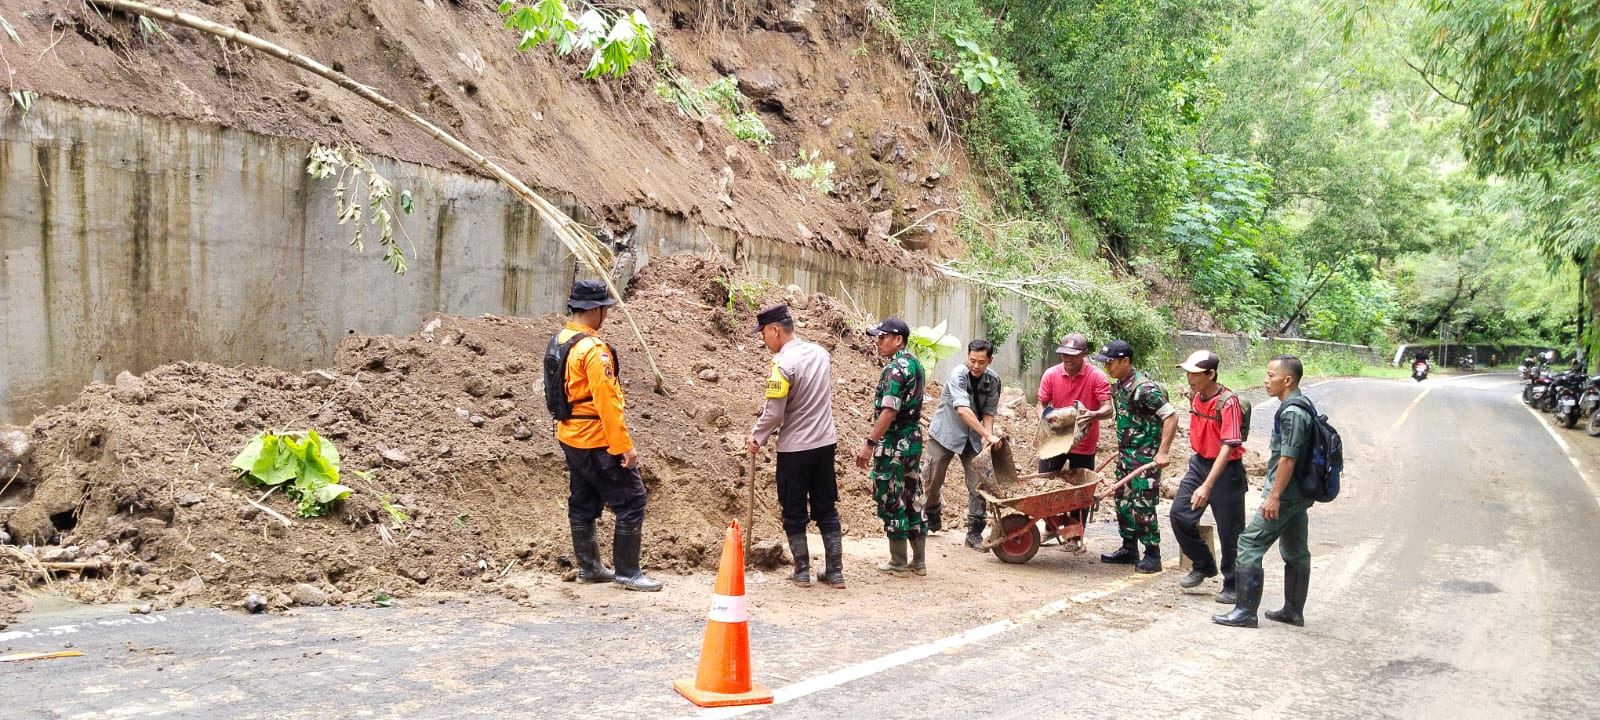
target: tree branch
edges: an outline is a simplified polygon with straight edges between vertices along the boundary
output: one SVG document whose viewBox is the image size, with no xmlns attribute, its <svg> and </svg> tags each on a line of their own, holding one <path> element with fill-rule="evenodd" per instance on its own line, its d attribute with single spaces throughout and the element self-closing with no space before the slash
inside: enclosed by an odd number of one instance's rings
<svg viewBox="0 0 1600 720">
<path fill-rule="evenodd" d="M 1417 73 L 1424 83 L 1440 97 L 1445 100 L 1459 106 L 1471 108 L 1470 104 L 1448 94 L 1439 89 L 1432 81 L 1429 76 L 1430 75 L 1424 68 L 1420 68 L 1414 64 L 1411 60 L 1403 55 L 1399 57 L 1405 65 Z"/>
</svg>

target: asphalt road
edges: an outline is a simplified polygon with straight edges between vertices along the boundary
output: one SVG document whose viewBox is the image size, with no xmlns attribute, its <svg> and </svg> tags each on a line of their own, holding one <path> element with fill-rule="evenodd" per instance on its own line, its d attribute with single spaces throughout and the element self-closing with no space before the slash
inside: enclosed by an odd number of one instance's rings
<svg viewBox="0 0 1600 720">
<path fill-rule="evenodd" d="M 1179 592 L 1176 572 L 1130 577 L 1106 567 L 1053 597 L 1016 596 L 1009 611 L 952 628 L 935 584 L 907 598 L 903 607 L 866 607 L 850 590 L 775 622 L 751 622 L 757 679 L 777 690 L 779 703 L 750 712 L 755 717 L 967 718 L 1223 717 L 1402 718 L 1600 717 L 1600 629 L 1589 592 L 1600 580 L 1600 506 L 1596 490 L 1537 418 L 1516 402 L 1514 377 L 1483 375 L 1425 381 L 1334 381 L 1309 392 L 1340 429 L 1348 449 L 1344 495 L 1311 511 L 1313 573 L 1304 629 L 1264 622 L 1256 631 L 1215 626 L 1208 615 L 1225 609 L 1206 594 Z M 693 674 L 704 626 L 703 611 L 609 588 L 552 585 L 550 603 L 530 608 L 491 598 L 382 609 L 308 609 L 271 617 L 197 608 L 131 617 L 123 607 L 41 607 L 0 638 L 0 653 L 77 649 L 84 657 L 0 664 L 0 718 L 197 717 L 713 717 L 730 713 L 698 710 L 670 691 L 670 679 Z M 1269 554 L 1265 610 L 1278 605 L 1282 571 Z M 1251 445 L 1266 444 L 1272 405 L 1258 407 Z M 1598 442 L 1578 432 L 1560 431 L 1572 446 Z M 994 566 L 997 573 L 1033 568 L 1029 566 Z"/>
</svg>

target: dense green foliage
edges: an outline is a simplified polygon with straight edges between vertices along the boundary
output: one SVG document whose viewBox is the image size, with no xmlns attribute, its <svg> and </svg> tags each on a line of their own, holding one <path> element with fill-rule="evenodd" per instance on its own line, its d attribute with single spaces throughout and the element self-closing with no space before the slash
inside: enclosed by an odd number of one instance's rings
<svg viewBox="0 0 1600 720">
<path fill-rule="evenodd" d="M 1089 244 L 1145 274 L 1176 276 L 1223 329 L 1375 344 L 1432 337 L 1443 328 L 1471 341 L 1564 342 L 1575 338 L 1578 290 L 1571 262 L 1592 266 L 1600 251 L 1600 163 L 1593 150 L 1600 133 L 1600 15 L 1585 3 L 1524 0 L 1418 0 L 1414 3 L 1322 0 L 1095 0 L 893 0 L 901 35 L 943 79 L 969 151 L 986 174 L 1001 217 L 967 219 L 959 226 L 974 263 L 996 287 L 984 300 L 984 315 L 998 335 L 1020 330 L 1029 350 L 1060 331 L 1088 328 L 1158 346 L 1162 329 L 1141 298 L 1084 250 Z M 1031 320 L 1021 329 L 1005 316 L 1006 297 L 1025 297 Z"/>
</svg>

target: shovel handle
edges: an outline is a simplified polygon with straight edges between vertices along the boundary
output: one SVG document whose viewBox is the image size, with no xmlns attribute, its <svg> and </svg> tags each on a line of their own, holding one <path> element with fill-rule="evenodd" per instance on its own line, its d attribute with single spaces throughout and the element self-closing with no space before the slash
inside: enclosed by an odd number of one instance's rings
<svg viewBox="0 0 1600 720">
<path fill-rule="evenodd" d="M 1138 475 L 1156 466 L 1156 463 L 1150 462 L 1137 468 L 1106 489 L 1103 493 L 1096 496 L 1096 503 L 1111 495 Z"/>
<path fill-rule="evenodd" d="M 749 558 L 752 549 L 755 508 L 755 490 L 757 457 L 755 453 L 750 453 L 747 467 L 747 475 L 748 497 L 743 550 L 746 558 Z"/>
</svg>

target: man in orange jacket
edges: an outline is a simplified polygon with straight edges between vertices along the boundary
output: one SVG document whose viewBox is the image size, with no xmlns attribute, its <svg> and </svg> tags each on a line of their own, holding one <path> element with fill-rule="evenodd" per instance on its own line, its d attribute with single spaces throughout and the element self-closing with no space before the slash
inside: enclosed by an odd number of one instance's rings
<svg viewBox="0 0 1600 720">
<path fill-rule="evenodd" d="M 623 417 L 625 400 L 617 378 L 618 364 L 616 352 L 596 334 L 616 300 L 610 297 L 604 282 L 580 279 L 572 288 L 568 305 L 571 318 L 551 342 L 547 357 L 560 352 L 565 389 L 564 412 L 557 412 L 557 434 L 569 471 L 568 513 L 581 581 L 595 583 L 611 581 L 636 591 L 660 591 L 662 583 L 645 575 L 640 567 L 642 529 L 648 497 L 639 472 L 637 454 Z M 608 505 L 616 516 L 613 543 L 613 573 L 600 561 L 594 524 Z"/>
</svg>

